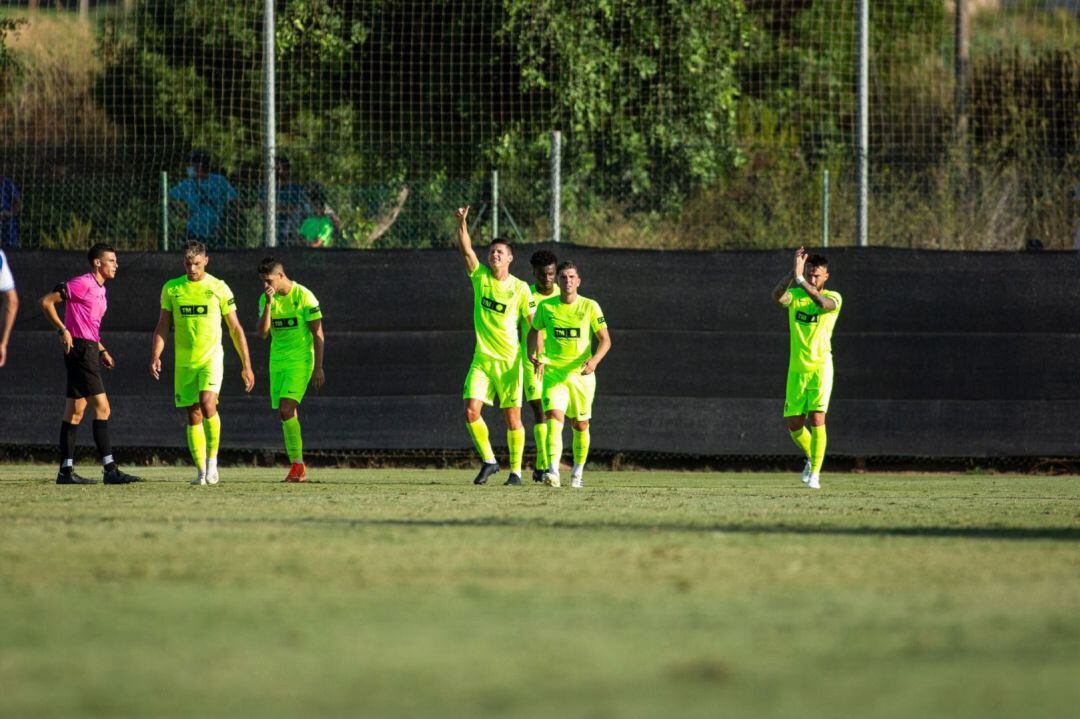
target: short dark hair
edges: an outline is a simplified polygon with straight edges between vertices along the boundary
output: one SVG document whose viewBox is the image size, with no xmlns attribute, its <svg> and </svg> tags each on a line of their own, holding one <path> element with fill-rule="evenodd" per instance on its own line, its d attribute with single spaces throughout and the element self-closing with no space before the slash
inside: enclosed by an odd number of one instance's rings
<svg viewBox="0 0 1080 719">
<path fill-rule="evenodd" d="M 573 269 L 577 272 L 580 278 L 580 271 L 575 263 L 571 261 L 567 260 L 562 262 L 557 265 L 557 273 L 561 272 L 568 269 Z"/>
<path fill-rule="evenodd" d="M 512 251 L 513 250 L 513 246 L 510 240 L 502 237 L 495 237 L 490 241 L 489 246 L 497 244 L 501 244 L 505 246 Z"/>
<path fill-rule="evenodd" d="M 115 249 L 111 246 L 105 243 L 96 243 L 90 247 L 87 255 L 89 263 L 91 264 L 96 260 L 101 258 L 105 253 L 110 252 L 115 253 Z"/>
<path fill-rule="evenodd" d="M 811 266 L 824 268 L 828 268 L 828 260 L 823 255 L 817 254 L 807 256 L 806 265 Z"/>
<path fill-rule="evenodd" d="M 557 264 L 557 258 L 555 254 L 548 250 L 538 250 L 531 255 L 530 264 L 535 268 L 539 268 Z"/>
<path fill-rule="evenodd" d="M 280 268 L 283 273 L 284 267 L 282 262 L 273 256 L 268 256 L 261 260 L 258 266 L 258 275 L 268 275 L 273 273 Z"/>
<path fill-rule="evenodd" d="M 190 154 L 188 161 L 203 169 L 209 171 L 210 167 L 210 154 L 204 150 L 198 149 L 194 149 Z"/>
<path fill-rule="evenodd" d="M 184 256 L 208 255 L 207 248 L 203 242 L 196 240 L 188 240 L 183 247 Z"/>
</svg>

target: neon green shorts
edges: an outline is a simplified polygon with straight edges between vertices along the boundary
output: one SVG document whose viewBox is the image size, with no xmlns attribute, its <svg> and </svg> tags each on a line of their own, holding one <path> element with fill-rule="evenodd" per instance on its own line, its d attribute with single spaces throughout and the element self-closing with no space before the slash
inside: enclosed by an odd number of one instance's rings
<svg viewBox="0 0 1080 719">
<path fill-rule="evenodd" d="M 509 362 L 480 357 L 474 357 L 465 380 L 462 399 L 478 399 L 491 406 L 497 396 L 501 408 L 520 407 L 522 402 L 522 370 L 519 357 Z"/>
<path fill-rule="evenodd" d="M 833 385 L 833 367 L 831 362 L 818 370 L 807 372 L 800 372 L 788 371 L 784 412 L 785 417 L 804 415 L 809 412 L 827 412 Z"/>
<path fill-rule="evenodd" d="M 542 398 L 543 386 L 543 377 L 535 372 L 533 364 L 527 359 L 522 359 L 522 370 L 524 386 L 524 397 L 527 402 L 533 402 Z"/>
<path fill-rule="evenodd" d="M 219 358 L 203 365 L 191 367 L 176 367 L 174 374 L 175 407 L 189 407 L 199 403 L 200 394 L 205 391 L 210 391 L 220 395 L 223 376 L 223 359 Z"/>
<path fill-rule="evenodd" d="M 279 409 L 280 399 L 290 399 L 300 404 L 305 396 L 313 371 L 313 365 L 301 365 L 278 370 L 274 369 L 270 371 L 270 387 L 271 405 L 273 409 Z"/>
<path fill-rule="evenodd" d="M 583 375 L 578 372 L 566 375 L 555 372 L 549 366 L 545 371 L 542 402 L 544 411 L 557 410 L 563 412 L 566 417 L 579 420 L 591 420 L 592 408 L 597 383 L 595 374 Z"/>
</svg>

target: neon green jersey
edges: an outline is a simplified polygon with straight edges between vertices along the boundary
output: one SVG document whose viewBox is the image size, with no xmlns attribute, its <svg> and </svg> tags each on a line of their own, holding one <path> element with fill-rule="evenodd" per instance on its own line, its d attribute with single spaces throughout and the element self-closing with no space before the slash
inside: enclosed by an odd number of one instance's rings
<svg viewBox="0 0 1080 719">
<path fill-rule="evenodd" d="M 803 288 L 796 287 L 789 290 L 792 299 L 787 305 L 790 335 L 790 348 L 789 371 L 806 372 L 817 370 L 831 363 L 831 338 L 842 304 L 842 296 L 836 291 L 822 290 L 822 295 L 833 300 L 837 307 L 832 311 L 826 311 L 818 306 Z"/>
<path fill-rule="evenodd" d="M 469 276 L 473 287 L 474 295 L 474 310 L 473 315 L 476 340 L 474 358 L 484 357 L 512 363 L 518 356 L 520 345 L 520 337 L 518 333 L 518 323 L 523 319 L 527 322 L 535 307 L 526 283 L 511 275 L 503 281 L 496 280 L 489 267 L 481 263 Z"/>
<path fill-rule="evenodd" d="M 270 365 L 271 371 L 277 371 L 300 367 L 311 367 L 314 362 L 314 341 L 308 322 L 323 318 L 319 303 L 312 291 L 298 283 L 294 282 L 289 294 L 281 295 L 275 294 L 270 303 L 271 332 Z M 259 302 L 259 318 L 263 316 L 267 302 L 266 294 L 261 294 Z"/>
<path fill-rule="evenodd" d="M 529 291 L 536 306 L 543 302 L 553 300 L 558 301 L 560 296 L 558 287 L 553 285 L 552 294 L 546 295 L 541 294 L 535 283 L 529 286 Z M 524 366 L 532 367 L 528 360 L 527 334 L 530 326 L 527 320 L 521 323 L 521 333 L 520 337 L 521 347 L 520 355 Z"/>
<path fill-rule="evenodd" d="M 200 282 L 193 282 L 185 275 L 170 280 L 163 286 L 161 294 L 161 309 L 171 313 L 175 339 L 176 367 L 201 366 L 209 362 L 223 359 L 222 338 L 222 319 L 235 310 L 235 300 L 232 292 L 226 283 L 207 273 Z"/>
<path fill-rule="evenodd" d="M 592 335 L 607 324 L 598 302 L 579 295 L 572 304 L 566 304 L 560 300 L 546 300 L 538 306 L 532 323 L 534 328 L 544 332 L 544 354 L 548 367 L 570 373 L 580 370 L 581 365 L 592 357 Z"/>
</svg>

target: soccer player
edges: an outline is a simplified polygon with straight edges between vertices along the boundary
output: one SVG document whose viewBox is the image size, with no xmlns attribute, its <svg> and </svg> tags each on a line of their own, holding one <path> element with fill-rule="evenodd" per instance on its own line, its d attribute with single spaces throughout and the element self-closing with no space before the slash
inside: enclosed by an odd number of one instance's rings
<svg viewBox="0 0 1080 719">
<path fill-rule="evenodd" d="M 483 404 L 492 405 L 496 396 L 505 415 L 510 461 L 510 474 L 505 484 L 513 486 L 521 485 L 521 467 L 524 450 L 524 431 L 520 415 L 522 395 L 522 373 L 518 324 L 521 320 L 531 322 L 534 305 L 527 284 L 508 273 L 513 257 L 510 242 L 494 237 L 488 248 L 488 265 L 481 264 L 473 249 L 467 223 L 468 205 L 457 210 L 455 214 L 459 224 L 458 242 L 473 289 L 474 299 L 473 319 L 476 339 L 474 354 L 465 382 L 463 393 L 467 428 L 483 463 L 473 483 L 483 484 L 500 469 L 490 443 L 488 428 L 481 415 Z"/>
<path fill-rule="evenodd" d="M 4 252 L 0 249 L 0 294 L 5 300 L 4 304 L 5 308 L 3 321 L 0 325 L 0 368 L 5 365 L 7 357 L 7 347 L 19 305 L 18 295 L 15 288 L 14 278 Z"/>
<path fill-rule="evenodd" d="M 554 487 L 560 487 L 559 467 L 563 447 L 562 432 L 566 416 L 571 418 L 573 429 L 573 466 L 571 476 L 571 488 L 583 488 L 583 472 L 591 442 L 590 423 L 596 387 L 595 370 L 611 348 L 611 340 L 604 315 L 598 303 L 577 293 L 582 280 L 574 262 L 564 261 L 558 265 L 559 299 L 541 302 L 537 308 L 528 337 L 529 359 L 543 378 L 542 400 L 547 426 L 546 442 L 549 462 L 544 478 L 545 483 Z M 595 354 L 592 348 L 594 334 L 597 341 Z M 539 331 L 543 331 L 543 345 L 539 340 Z"/>
<path fill-rule="evenodd" d="M 201 241 L 193 240 L 186 243 L 184 250 L 185 274 L 164 283 L 161 294 L 159 319 L 153 333 L 150 371 L 156 381 L 161 375 L 161 356 L 166 343 L 166 333 L 171 322 L 175 333 L 174 399 L 176 408 L 184 408 L 187 416 L 187 443 L 198 472 L 192 484 L 217 484 L 219 480 L 217 461 L 221 422 L 217 407 L 223 377 L 222 318 L 226 321 L 232 341 L 242 363 L 242 377 L 246 392 L 251 392 L 254 382 L 248 345 L 236 312 L 234 295 L 226 283 L 205 271 L 209 260 L 206 247 Z"/>
<path fill-rule="evenodd" d="M 525 399 L 532 411 L 534 420 L 533 431 L 536 450 L 536 460 L 533 473 L 533 482 L 544 482 L 544 470 L 548 467 L 546 444 L 547 429 L 542 404 L 542 375 L 535 370 L 528 357 L 527 346 L 527 335 L 530 327 L 527 323 L 522 326 L 522 371 L 525 384 Z M 529 288 L 534 301 L 538 305 L 545 300 L 558 300 L 559 292 L 555 282 L 557 267 L 557 259 L 554 253 L 547 250 L 539 250 L 534 252 L 530 259 L 535 281 Z"/>
<path fill-rule="evenodd" d="M 820 255 L 810 255 L 801 246 L 795 253 L 793 271 L 784 277 L 773 291 L 773 298 L 787 310 L 790 336 L 790 353 L 784 410 L 786 424 L 793 440 L 806 457 L 802 478 L 803 483 L 814 489 L 820 489 L 820 471 L 824 460 L 827 438 L 825 421 L 833 383 L 833 366 L 830 340 L 842 305 L 842 296 L 837 292 L 823 289 L 829 277 L 827 259 Z"/>
<path fill-rule="evenodd" d="M 278 411 L 291 468 L 284 482 L 303 482 L 307 480 L 298 410 L 311 380 L 318 390 L 326 383 L 323 367 L 324 339 L 321 308 L 312 291 L 287 277 L 281 260 L 268 256 L 259 263 L 258 272 L 264 286 L 264 293 L 260 298 L 258 332 L 261 339 L 272 338 L 269 363 L 271 406 Z"/>
<path fill-rule="evenodd" d="M 56 484 L 96 484 L 97 480 L 80 477 L 74 470 L 76 434 L 88 403 L 93 409 L 95 418 L 92 424 L 93 436 L 103 467 L 103 481 L 107 484 L 123 484 L 140 481 L 138 477 L 122 472 L 113 457 L 108 429 L 111 409 L 100 374 L 101 365 L 110 370 L 116 366 L 114 360 L 101 342 L 100 325 L 107 308 L 105 283 L 115 277 L 119 267 L 114 248 L 98 242 L 89 249 L 88 256 L 92 271 L 57 285 L 53 291 L 41 298 L 39 305 L 46 317 L 57 330 L 61 344 L 64 348 L 67 374 L 66 402 L 59 443 L 61 465 L 56 480 Z M 55 306 L 65 302 L 64 321 L 60 320 Z"/>
</svg>

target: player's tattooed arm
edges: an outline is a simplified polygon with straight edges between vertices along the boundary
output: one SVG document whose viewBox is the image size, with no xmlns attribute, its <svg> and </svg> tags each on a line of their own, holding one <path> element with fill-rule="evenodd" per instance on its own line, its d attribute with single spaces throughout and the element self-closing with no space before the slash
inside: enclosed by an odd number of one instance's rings
<svg viewBox="0 0 1080 719">
<path fill-rule="evenodd" d="M 164 350 L 166 342 L 166 332 L 168 331 L 171 320 L 171 312 L 162 309 L 159 314 L 159 318 L 153 332 L 152 341 L 152 356 L 150 366 L 150 370 L 151 374 L 155 380 L 159 380 L 161 375 L 161 356 Z"/>
<path fill-rule="evenodd" d="M 455 211 L 455 217 L 458 223 L 458 229 L 457 238 L 459 249 L 465 261 L 467 272 L 471 275 L 480 263 L 474 251 L 468 229 L 467 217 L 470 207 L 467 205 L 459 208 Z"/>
<path fill-rule="evenodd" d="M 815 288 L 808 282 L 803 282 L 801 286 L 807 293 L 807 294 L 816 304 L 827 312 L 833 311 L 837 309 L 837 304 L 833 299 L 824 295 Z"/>
<path fill-rule="evenodd" d="M 774 288 L 772 292 L 773 299 L 781 305 L 785 307 L 790 304 L 792 297 L 790 291 L 791 284 L 794 280 L 794 274 L 788 272 Z"/>
</svg>

